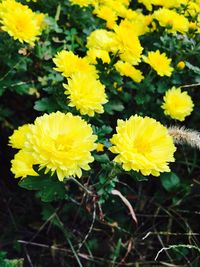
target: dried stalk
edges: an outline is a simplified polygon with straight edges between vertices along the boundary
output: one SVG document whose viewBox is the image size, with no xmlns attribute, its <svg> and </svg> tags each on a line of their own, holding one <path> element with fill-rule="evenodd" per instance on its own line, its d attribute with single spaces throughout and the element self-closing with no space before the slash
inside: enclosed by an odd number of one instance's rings
<svg viewBox="0 0 200 267">
<path fill-rule="evenodd" d="M 200 132 L 194 130 L 188 129 L 184 128 L 186 127 L 171 126 L 173 127 L 169 127 L 168 130 L 169 134 L 171 135 L 173 139 L 175 144 L 186 144 L 191 146 L 192 147 L 196 148 L 200 150 Z"/>
</svg>

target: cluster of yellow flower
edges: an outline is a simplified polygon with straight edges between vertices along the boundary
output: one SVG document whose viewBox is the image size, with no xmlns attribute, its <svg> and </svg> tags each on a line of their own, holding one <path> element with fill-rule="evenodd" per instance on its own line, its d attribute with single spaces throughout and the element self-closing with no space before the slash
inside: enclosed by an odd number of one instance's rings
<svg viewBox="0 0 200 267">
<path fill-rule="evenodd" d="M 97 71 L 94 65 L 90 64 L 87 58 L 81 58 L 76 55 L 70 51 L 64 51 L 59 52 L 53 60 L 56 65 L 56 70 L 62 73 L 63 76 L 67 78 L 68 84 L 64 84 L 64 88 L 66 89 L 65 93 L 68 97 L 69 101 L 69 106 L 74 107 L 79 110 L 81 115 L 94 116 L 95 112 L 98 113 L 104 113 L 103 107 L 103 103 L 104 105 L 107 101 L 107 97 L 105 91 L 105 87 L 99 80 Z"/>
<path fill-rule="evenodd" d="M 20 41 L 21 42 L 25 42 L 33 46 L 35 41 L 37 40 L 43 29 L 44 25 L 44 21 L 45 15 L 41 13 L 36 13 L 31 10 L 27 5 L 22 5 L 21 3 L 17 2 L 14 0 L 3 0 L 0 4 L 0 19 L 1 29 L 6 32 L 16 40 L 16 39 Z"/>
<path fill-rule="evenodd" d="M 10 144 L 13 148 L 20 149 L 12 161 L 12 166 L 11 170 L 15 175 L 16 178 L 20 177 L 24 178 L 29 175 L 36 176 L 39 174 L 33 169 L 33 165 L 39 165 L 41 169 L 45 168 L 45 173 L 51 172 L 51 174 L 56 173 L 59 180 L 62 181 L 66 178 L 72 176 L 82 177 L 82 170 L 90 170 L 89 164 L 95 159 L 91 156 L 91 151 L 95 149 L 97 145 L 95 143 L 97 137 L 93 134 L 91 126 L 85 122 L 80 116 L 74 116 L 70 113 L 65 114 L 60 112 L 56 112 L 49 115 L 46 114 L 37 118 L 33 124 L 29 124 L 19 127 L 10 138 Z M 119 154 L 114 160 L 119 163 L 123 163 L 123 168 L 127 171 L 133 170 L 137 171 L 141 171 L 143 175 L 150 175 L 159 176 L 160 172 L 165 172 L 170 171 L 168 163 L 174 161 L 173 155 L 176 150 L 172 139 L 168 133 L 166 128 L 154 119 L 147 117 L 143 118 L 136 115 L 126 121 L 118 120 L 117 133 L 113 135 L 111 142 L 114 146 L 110 148 L 111 152 Z"/>
<path fill-rule="evenodd" d="M 147 33 L 157 29 L 151 27 L 155 20 L 157 20 L 161 27 L 165 27 L 167 31 L 174 34 L 178 32 L 182 34 L 186 33 L 189 30 L 191 22 L 190 23 L 187 17 L 196 17 L 200 10 L 199 0 L 184 1 L 174 0 L 168 1 L 154 0 L 150 1 L 142 0 L 138 2 L 142 3 L 150 12 L 153 5 L 162 7 L 158 9 L 151 14 L 145 15 L 142 14 L 141 10 L 133 10 L 128 8 L 130 1 L 116 1 L 112 0 L 88 1 L 71 0 L 72 4 L 77 4 L 83 7 L 89 5 L 93 5 L 94 9 L 94 14 L 106 21 L 106 25 L 109 30 L 103 29 L 98 29 L 94 31 L 88 36 L 86 45 L 88 49 L 87 56 L 91 63 L 96 64 L 96 58 L 100 58 L 103 63 L 110 63 L 110 54 L 118 55 L 119 59 L 114 66 L 121 76 L 127 76 L 137 83 L 139 83 L 145 78 L 142 72 L 134 67 L 134 65 L 138 65 L 142 60 L 153 68 L 159 76 L 166 76 L 170 77 L 175 69 L 171 65 L 172 59 L 167 57 L 166 53 L 162 53 L 158 50 L 148 52 L 147 56 L 142 55 L 143 48 L 140 43 L 139 37 Z M 169 104 L 163 104 L 162 107 L 165 111 L 164 113 L 170 116 L 174 119 L 183 120 L 189 115 L 193 109 L 193 104 L 190 96 L 186 93 L 181 93 L 180 89 L 170 91 L 170 95 L 175 94 L 177 97 L 169 98 L 167 93 L 163 100 Z M 176 10 L 170 9 L 180 7 L 181 5 L 185 5 L 184 14 L 179 14 Z M 117 23 L 119 16 L 121 19 L 119 25 Z M 176 111 L 172 112 L 175 106 Z M 179 69 L 183 68 L 178 66 Z"/>
<path fill-rule="evenodd" d="M 188 1 L 172 0 L 168 1 L 158 0 L 138 0 L 151 12 L 153 5 L 162 7 L 148 15 L 143 15 L 140 10 L 133 10 L 129 8 L 130 0 L 69 0 L 73 4 L 77 4 L 83 7 L 90 5 L 94 7 L 94 15 L 106 21 L 106 29 L 97 29 L 90 34 L 87 39 L 87 55 L 81 58 L 70 51 L 63 50 L 56 55 L 53 60 L 56 66 L 55 70 L 59 71 L 67 80 L 67 84 L 63 84 L 70 107 L 74 107 L 83 115 L 94 116 L 95 113 L 104 113 L 103 105 L 108 101 L 104 85 L 100 82 L 98 72 L 95 66 L 99 57 L 103 63 L 110 63 L 112 55 L 119 59 L 114 65 L 115 69 L 123 76 L 129 77 L 138 84 L 145 78 L 140 70 L 135 68 L 142 60 L 151 66 L 159 76 L 166 76 L 170 77 L 175 69 L 171 65 L 172 60 L 158 50 L 154 51 L 149 51 L 147 55 L 142 55 L 143 49 L 140 42 L 140 36 L 156 29 L 152 25 L 156 19 L 161 27 L 165 27 L 168 32 L 184 34 L 190 29 L 190 22 L 186 16 L 195 16 L 200 10 L 199 0 Z M 89 170 L 89 165 L 94 159 L 90 152 L 97 147 L 95 143 L 97 136 L 93 135 L 91 126 L 78 116 L 74 116 L 70 113 L 64 114 L 59 112 L 44 115 L 36 119 L 34 124 L 22 126 L 10 137 L 10 145 L 15 148 L 20 149 L 12 162 L 12 171 L 16 177 L 25 177 L 29 175 L 37 175 L 32 165 L 38 165 L 42 168 L 46 168 L 46 172 L 57 173 L 58 179 L 62 181 L 65 177 L 82 175 L 82 170 Z M 151 118 L 136 115 L 125 121 L 118 120 L 117 132 L 110 140 L 113 145 L 109 150 L 118 156 L 113 160 L 121 164 L 126 171 L 140 171 L 144 175 L 150 175 L 159 176 L 161 172 L 169 172 L 169 163 L 174 161 L 174 153 L 176 149 L 166 127 Z M 165 93 L 162 105 L 165 114 L 174 119 L 182 121 L 192 112 L 194 106 L 191 97 L 179 88 L 173 87 Z M 5 6 L 9 3 L 17 3 L 12 0 L 5 0 L 1 3 L 0 14 L 9 15 Z M 7 30 L 10 34 L 22 41 L 33 43 L 37 35 L 27 38 L 17 37 L 16 33 L 12 34 Z M 176 10 L 171 8 L 179 7 L 184 3 L 189 5 L 184 10 L 185 14 L 179 14 Z M 28 9 L 19 4 L 16 12 L 31 13 Z M 6 22 L 2 18 L 3 29 L 6 30 Z M 184 69 L 184 61 L 177 68 Z M 122 19 L 118 25 L 118 18 Z"/>
<path fill-rule="evenodd" d="M 200 29 L 199 21 L 194 26 L 193 21 L 189 22 L 188 17 L 197 18 L 200 11 L 200 0 L 171 0 L 167 1 L 161 0 L 138 0 L 139 3 L 143 4 L 150 13 L 146 16 L 142 15 L 140 10 L 135 11 L 129 8 L 130 0 L 118 0 L 120 1 L 112 0 L 70 0 L 71 3 L 83 7 L 90 5 L 94 7 L 93 13 L 98 17 L 106 21 L 106 24 L 109 29 L 113 29 L 116 25 L 119 18 L 125 19 L 135 24 L 136 31 L 138 30 L 144 33 L 148 31 L 148 25 L 154 18 L 159 22 L 160 26 L 170 28 L 169 32 L 179 32 L 183 33 L 189 30 L 190 26 L 195 27 L 198 33 Z M 177 13 L 176 9 L 183 7 L 181 14 Z M 154 7 L 161 7 L 154 11 Z"/>
</svg>

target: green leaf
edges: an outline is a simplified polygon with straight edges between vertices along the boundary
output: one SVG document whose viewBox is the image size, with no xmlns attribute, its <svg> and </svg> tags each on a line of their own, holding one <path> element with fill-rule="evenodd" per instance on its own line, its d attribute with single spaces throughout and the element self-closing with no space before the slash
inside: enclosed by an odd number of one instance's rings
<svg viewBox="0 0 200 267">
<path fill-rule="evenodd" d="M 22 267 L 23 265 L 23 259 L 15 259 L 11 260 L 7 259 L 6 258 L 7 253 L 3 251 L 0 251 L 0 266 L 3 267 Z"/>
<path fill-rule="evenodd" d="M 171 172 L 172 173 L 165 173 L 161 174 L 160 178 L 161 180 L 161 182 L 163 186 L 166 190 L 170 192 L 176 190 L 180 185 L 180 179 L 175 173 Z"/>
<path fill-rule="evenodd" d="M 94 155 L 95 160 L 102 163 L 108 163 L 110 160 L 107 154 L 106 155 L 105 153 L 101 155 L 95 154 Z"/>
<path fill-rule="evenodd" d="M 54 200 L 63 199 L 64 199 L 65 195 L 65 188 L 64 183 L 60 182 L 57 178 L 49 175 L 44 175 L 46 176 L 29 176 L 19 182 L 19 186 L 26 189 L 30 190 L 34 190 L 38 191 L 37 194 L 41 199 L 42 201 L 46 202 L 50 202 Z"/>
<path fill-rule="evenodd" d="M 56 111 L 58 107 L 57 102 L 51 98 L 43 98 L 35 102 L 34 109 L 38 111 L 42 111 L 45 112 L 43 111 L 51 112 Z"/>
<path fill-rule="evenodd" d="M 199 75 L 200 75 L 200 68 L 191 64 L 192 63 L 186 62 L 186 66 L 195 73 Z"/>
<path fill-rule="evenodd" d="M 115 111 L 120 112 L 124 110 L 124 105 L 119 101 L 109 101 L 104 107 L 106 112 L 109 114 L 112 114 L 110 115 L 114 114 Z"/>
</svg>

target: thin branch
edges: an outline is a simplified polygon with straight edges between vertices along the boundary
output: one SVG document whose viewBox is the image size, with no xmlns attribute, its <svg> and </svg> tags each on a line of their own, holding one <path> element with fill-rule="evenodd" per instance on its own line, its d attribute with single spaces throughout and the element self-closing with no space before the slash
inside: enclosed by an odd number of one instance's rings
<svg viewBox="0 0 200 267">
<path fill-rule="evenodd" d="M 88 238 L 91 233 L 93 229 L 96 217 L 96 204 L 94 200 L 93 213 L 92 222 L 88 231 L 88 232 L 82 242 L 79 244 L 78 249 L 77 251 L 79 252 L 81 248 L 84 244 Z"/>
<path fill-rule="evenodd" d="M 200 86 L 200 83 L 196 83 L 198 84 L 193 84 L 183 85 L 179 87 L 184 88 L 195 87 Z"/>
<path fill-rule="evenodd" d="M 164 251 L 169 250 L 175 248 L 173 249 L 181 248 L 196 249 L 200 254 L 200 248 L 196 247 L 196 246 L 184 244 L 179 244 L 181 245 L 172 245 L 168 247 L 164 247 L 160 250 L 158 252 L 155 258 L 155 262 L 156 261 L 160 254 Z"/>
<path fill-rule="evenodd" d="M 136 224 L 138 223 L 135 213 L 133 209 L 133 208 L 128 200 L 122 195 L 120 191 L 113 189 L 111 192 L 111 194 L 119 196 L 122 201 L 128 208 L 133 219 Z"/>
</svg>

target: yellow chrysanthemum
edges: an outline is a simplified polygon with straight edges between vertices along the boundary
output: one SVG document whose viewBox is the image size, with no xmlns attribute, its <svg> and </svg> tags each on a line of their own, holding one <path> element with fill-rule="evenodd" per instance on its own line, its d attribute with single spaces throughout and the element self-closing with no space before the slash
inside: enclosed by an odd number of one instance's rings
<svg viewBox="0 0 200 267">
<path fill-rule="evenodd" d="M 76 5 L 78 5 L 82 7 L 85 7 L 91 4 L 92 4 L 93 1 L 91 0 L 69 0 L 71 4 Z"/>
<path fill-rule="evenodd" d="M 32 168 L 33 165 L 39 165 L 40 169 L 45 168 L 45 172 L 51 171 L 52 175 L 55 171 L 60 181 L 62 181 L 65 177 L 74 176 L 82 177 L 82 170 L 89 170 L 90 168 L 88 164 L 93 162 L 94 158 L 92 157 L 90 152 L 96 148 L 95 140 L 98 138 L 93 134 L 91 126 L 79 116 L 75 116 L 70 113 L 65 114 L 57 111 L 56 113 L 46 114 L 36 119 L 33 125 L 30 125 L 30 130 L 26 137 L 26 139 L 23 147 L 18 154 L 17 153 L 12 163 L 12 171 L 15 175 L 15 177 L 25 177 L 28 175 L 37 175 Z"/>
<path fill-rule="evenodd" d="M 174 33 L 178 32 L 183 33 L 187 32 L 189 28 L 189 21 L 184 16 L 177 13 L 176 11 L 167 9 L 165 7 L 154 12 L 153 17 L 159 22 L 160 26 L 165 27 L 167 27 L 167 30 L 170 32 Z"/>
<path fill-rule="evenodd" d="M 103 29 L 98 29 L 94 31 L 90 33 L 90 34 L 87 38 L 87 48 L 90 49 L 97 49 L 104 50 L 108 52 L 112 50 L 113 46 L 116 46 L 115 35 L 114 33 Z"/>
<path fill-rule="evenodd" d="M 130 19 L 126 19 L 122 20 L 120 24 L 122 27 L 126 27 L 133 31 L 134 33 L 134 35 L 139 36 L 144 34 L 148 32 L 149 30 L 148 26 L 149 24 L 152 20 L 150 16 L 144 16 L 143 14 L 135 12 L 132 18 Z M 134 12 L 133 10 L 132 12 Z"/>
<path fill-rule="evenodd" d="M 68 95 L 68 99 L 70 100 L 69 106 L 74 107 L 78 110 L 79 110 L 82 115 L 85 115 L 94 116 L 95 113 L 103 113 L 104 111 L 103 106 L 107 101 L 107 97 L 105 93 L 105 86 L 101 84 L 102 83 L 93 76 L 86 73 L 83 73 L 79 72 L 71 76 L 71 79 L 68 79 L 68 84 L 64 84 L 65 90 L 66 88 L 65 94 Z"/>
<path fill-rule="evenodd" d="M 169 1 L 163 0 L 138 0 L 138 2 L 144 4 L 146 8 L 150 11 L 152 10 L 152 5 L 158 6 L 162 6 L 167 8 L 171 8 L 178 7 L 182 4 L 187 4 L 188 1 L 186 0 L 167 0 Z"/>
<path fill-rule="evenodd" d="M 1 0 L 0 7 L 0 16 L 1 20 L 2 18 L 6 13 L 10 13 L 11 10 L 16 9 L 24 10 L 25 11 L 29 9 L 30 8 L 26 5 L 22 5 L 21 3 L 17 2 L 14 0 L 3 0 L 2 2 Z"/>
<path fill-rule="evenodd" d="M 93 64 L 97 64 L 97 60 L 95 59 L 101 59 L 103 63 L 110 63 L 110 59 L 111 60 L 108 52 L 104 50 L 96 49 L 89 49 L 87 52 L 87 57 L 90 63 Z"/>
<path fill-rule="evenodd" d="M 21 150 L 15 155 L 15 156 L 13 160 L 11 162 L 12 165 L 11 170 L 12 172 L 15 176 L 15 178 L 21 178 L 19 177 L 25 178 L 25 177 L 30 175 L 31 176 L 37 176 L 38 174 L 34 171 L 33 166 L 36 163 L 31 153 Z"/>
<path fill-rule="evenodd" d="M 190 96 L 189 96 L 187 92 L 181 92 L 181 90 L 180 88 L 172 87 L 171 89 L 167 91 L 164 97 L 164 102 L 162 105 L 162 107 L 164 110 L 165 115 L 169 115 L 171 118 L 176 119 L 180 121 L 184 121 L 185 117 L 190 115 L 193 110 L 194 105 L 192 100 Z"/>
<path fill-rule="evenodd" d="M 187 6 L 186 13 L 187 16 L 193 16 L 191 17 L 199 16 L 200 12 L 200 3 L 190 2 L 192 1 L 190 1 Z"/>
<path fill-rule="evenodd" d="M 127 62 L 119 61 L 114 65 L 116 69 L 120 74 L 120 75 L 129 77 L 134 81 L 138 83 L 139 83 L 143 80 L 144 76 L 143 76 L 141 71 L 137 69 L 129 63 Z"/>
<path fill-rule="evenodd" d="M 151 118 L 147 117 L 142 117 L 135 115 L 136 116 L 131 116 L 129 120 L 124 121 L 122 120 L 118 120 L 117 133 L 113 135 L 111 141 L 113 145 L 110 149 L 111 153 L 119 154 L 115 157 L 114 161 L 122 164 L 122 167 L 127 171 L 133 170 L 138 172 L 139 171 L 144 175 L 148 175 L 159 176 L 161 172 L 169 172 L 170 170 L 168 163 L 174 161 L 174 157 L 173 155 L 176 149 L 173 143 L 172 137 L 168 133 L 167 128 L 155 120 Z"/>
<path fill-rule="evenodd" d="M 157 51 L 153 52 L 155 51 L 148 52 L 148 56 L 143 56 L 144 61 L 150 65 L 157 73 L 158 75 L 162 76 L 166 76 L 170 77 L 172 73 L 173 69 L 174 68 L 170 67 L 171 59 L 167 57 L 165 53 L 160 53 L 160 52 L 158 49 Z"/>
<path fill-rule="evenodd" d="M 14 148 L 19 149 L 23 148 L 26 138 L 26 136 L 30 131 L 30 124 L 25 124 L 25 125 L 18 127 L 18 129 L 14 131 L 14 132 L 9 138 L 9 145 L 13 147 Z"/>
<path fill-rule="evenodd" d="M 99 8 L 94 10 L 94 14 L 96 14 L 96 16 L 106 21 L 106 24 L 107 28 L 111 29 L 115 26 L 118 16 L 117 18 L 117 13 L 111 8 L 108 6 L 102 6 Z"/>
<path fill-rule="evenodd" d="M 61 72 L 63 76 L 67 77 L 71 77 L 74 73 L 79 72 L 84 72 L 93 75 L 97 77 L 97 71 L 95 67 L 96 66 L 91 65 L 88 59 L 86 58 L 81 58 L 74 54 L 73 52 L 63 50 L 57 54 L 53 59 L 53 63 L 54 62 L 56 66 L 55 70 Z"/>
<path fill-rule="evenodd" d="M 5 31 L 16 40 L 17 39 L 21 42 L 25 42 L 31 44 L 29 45 L 34 45 L 34 43 L 38 38 L 38 37 L 41 33 L 43 28 L 42 26 L 44 18 L 44 15 L 35 13 L 30 9 L 28 7 L 16 2 L 12 0 L 4 0 L 0 5 L 0 21 L 2 25 L 2 30 Z"/>
<path fill-rule="evenodd" d="M 141 54 L 143 49 L 138 38 L 135 34 L 133 30 L 129 28 L 122 24 L 123 25 L 117 26 L 115 27 L 116 39 L 118 45 L 117 49 L 119 53 L 119 58 L 120 56 L 121 60 L 128 62 L 131 64 L 136 65 L 141 61 Z M 116 47 L 114 47 L 114 51 L 112 52 L 116 52 Z"/>
</svg>

